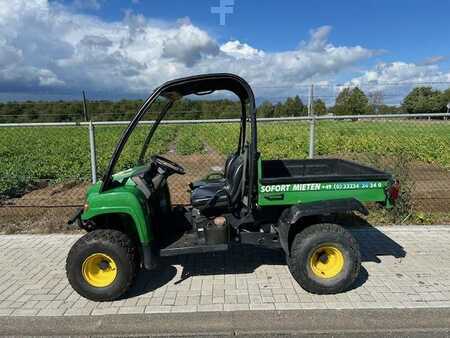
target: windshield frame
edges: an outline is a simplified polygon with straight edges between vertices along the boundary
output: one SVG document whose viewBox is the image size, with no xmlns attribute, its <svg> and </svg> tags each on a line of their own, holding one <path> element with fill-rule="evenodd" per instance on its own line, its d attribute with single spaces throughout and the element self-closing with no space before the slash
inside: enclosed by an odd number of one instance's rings
<svg viewBox="0 0 450 338">
<path fill-rule="evenodd" d="M 153 123 L 146 137 L 138 159 L 138 164 L 143 165 L 144 163 L 144 158 L 146 154 L 152 138 L 155 133 L 157 128 L 168 112 L 171 107 L 172 107 L 174 102 L 173 100 L 169 100 L 159 114 L 157 118 Z"/>
<path fill-rule="evenodd" d="M 149 108 L 156 100 L 159 96 L 161 92 L 161 88 L 157 88 L 147 99 L 139 109 L 138 111 L 122 134 L 120 138 L 112 155 L 110 162 L 106 171 L 103 177 L 101 186 L 99 192 L 103 192 L 110 188 L 112 181 L 112 177 L 114 169 L 122 151 L 130 136 L 141 119 L 143 115 L 147 112 Z"/>
</svg>

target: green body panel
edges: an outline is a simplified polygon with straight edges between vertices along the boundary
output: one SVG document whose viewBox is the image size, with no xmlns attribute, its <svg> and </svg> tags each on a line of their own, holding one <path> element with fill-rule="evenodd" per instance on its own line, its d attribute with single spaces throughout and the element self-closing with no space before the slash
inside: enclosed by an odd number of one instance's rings
<svg viewBox="0 0 450 338">
<path fill-rule="evenodd" d="M 121 185 L 100 193 L 101 181 L 88 188 L 86 201 L 88 206 L 81 215 L 82 220 L 85 221 L 100 215 L 111 214 L 127 214 L 133 219 L 136 231 L 142 244 L 147 245 L 151 242 L 153 238 L 150 226 L 150 214 L 144 194 L 138 189 L 133 181 L 129 178 L 145 168 L 143 167 L 136 167 L 114 175 L 114 180 L 120 183 Z"/>
<path fill-rule="evenodd" d="M 389 181 L 362 181 L 340 182 L 293 183 L 289 184 L 261 185 L 261 172 L 262 174 L 261 159 L 258 162 L 258 206 L 294 205 L 301 203 L 348 198 L 355 198 L 361 202 L 385 202 L 387 207 L 391 206 L 385 192 L 390 184 Z"/>
<path fill-rule="evenodd" d="M 388 185 L 388 181 L 362 181 L 360 182 L 328 182 L 300 184 L 259 185 L 258 204 L 261 206 L 286 205 L 292 205 L 301 203 L 348 198 L 355 198 L 362 202 L 386 202 L 386 197 L 385 190 Z M 281 194 L 283 198 L 277 199 Z"/>
</svg>

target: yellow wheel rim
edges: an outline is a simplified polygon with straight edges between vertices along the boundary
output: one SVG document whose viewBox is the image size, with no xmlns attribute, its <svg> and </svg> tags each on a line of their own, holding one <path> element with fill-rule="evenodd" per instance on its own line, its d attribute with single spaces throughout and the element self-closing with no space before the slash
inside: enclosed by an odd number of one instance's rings
<svg viewBox="0 0 450 338">
<path fill-rule="evenodd" d="M 113 283 L 117 275 L 117 268 L 116 264 L 113 259 L 109 256 L 105 254 L 101 253 L 94 253 L 85 259 L 82 265 L 82 273 L 83 277 L 87 283 L 94 287 L 107 287 Z"/>
<path fill-rule="evenodd" d="M 331 278 L 335 277 L 343 270 L 344 264 L 344 257 L 341 251 L 337 248 L 333 246 L 328 245 L 326 246 L 320 246 L 319 248 L 315 249 L 310 258 L 310 266 L 313 273 L 317 276 L 321 278 Z"/>
</svg>

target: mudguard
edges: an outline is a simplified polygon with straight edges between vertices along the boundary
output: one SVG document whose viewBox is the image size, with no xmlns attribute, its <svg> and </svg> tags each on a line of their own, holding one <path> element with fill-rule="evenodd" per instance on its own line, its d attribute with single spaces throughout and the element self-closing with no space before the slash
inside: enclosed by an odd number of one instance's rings
<svg viewBox="0 0 450 338">
<path fill-rule="evenodd" d="M 150 228 L 148 210 L 145 206 L 146 200 L 144 195 L 134 186 L 125 185 L 111 190 L 106 193 L 99 193 L 96 191 L 89 191 L 87 197 L 87 204 L 88 206 L 81 215 L 81 221 L 87 221 L 99 215 L 112 214 L 125 214 L 130 216 L 133 221 L 134 231 L 137 233 L 139 240 L 143 246 L 149 245 L 153 238 Z"/>
<path fill-rule="evenodd" d="M 345 199 L 340 199 L 306 203 L 298 204 L 284 210 L 281 215 L 278 222 L 277 227 L 280 243 L 287 256 L 290 254 L 290 241 L 291 227 L 299 222 L 304 216 L 318 216 L 353 211 L 357 211 L 364 215 L 368 215 L 368 210 L 361 202 L 354 198 L 347 198 Z"/>
</svg>

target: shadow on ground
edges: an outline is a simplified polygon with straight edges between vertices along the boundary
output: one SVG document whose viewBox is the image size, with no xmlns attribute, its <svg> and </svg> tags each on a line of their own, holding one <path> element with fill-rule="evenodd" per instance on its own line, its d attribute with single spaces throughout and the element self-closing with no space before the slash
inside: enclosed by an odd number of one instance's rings
<svg viewBox="0 0 450 338">
<path fill-rule="evenodd" d="M 163 286 L 172 280 L 176 275 L 177 270 L 174 266 L 165 264 L 161 264 L 157 269 L 149 271 L 150 270 L 141 269 L 138 272 L 135 282 L 129 291 L 125 294 L 123 298 L 132 298 L 146 293 L 151 292 Z"/>
<path fill-rule="evenodd" d="M 259 267 L 263 265 L 282 265 L 286 264 L 284 252 L 280 249 L 269 249 L 247 245 L 233 246 L 226 252 L 207 253 L 175 256 L 161 258 L 158 269 L 151 271 L 142 270 L 138 275 L 137 282 L 125 298 L 134 297 L 155 290 L 172 280 L 177 275 L 175 265 L 181 265 L 183 269 L 181 277 L 175 284 L 181 283 L 192 276 L 234 274 L 247 274 L 252 273 Z M 367 223 L 364 219 L 354 215 L 350 215 L 337 221 L 344 226 L 352 225 L 350 229 L 360 245 L 362 262 L 371 262 L 382 263 L 378 256 L 391 256 L 398 258 L 407 256 L 404 248 L 381 231 Z M 351 289 L 360 288 L 370 277 L 369 273 L 363 266 L 358 278 Z"/>
<path fill-rule="evenodd" d="M 406 252 L 403 247 L 377 228 L 374 227 L 364 219 L 354 214 L 349 214 L 345 215 L 342 215 L 337 222 L 351 230 L 354 236 L 359 243 L 362 262 L 369 262 L 382 263 L 378 256 L 391 256 L 397 258 L 402 258 L 406 256 Z M 347 227 L 350 223 L 351 227 Z"/>
</svg>

